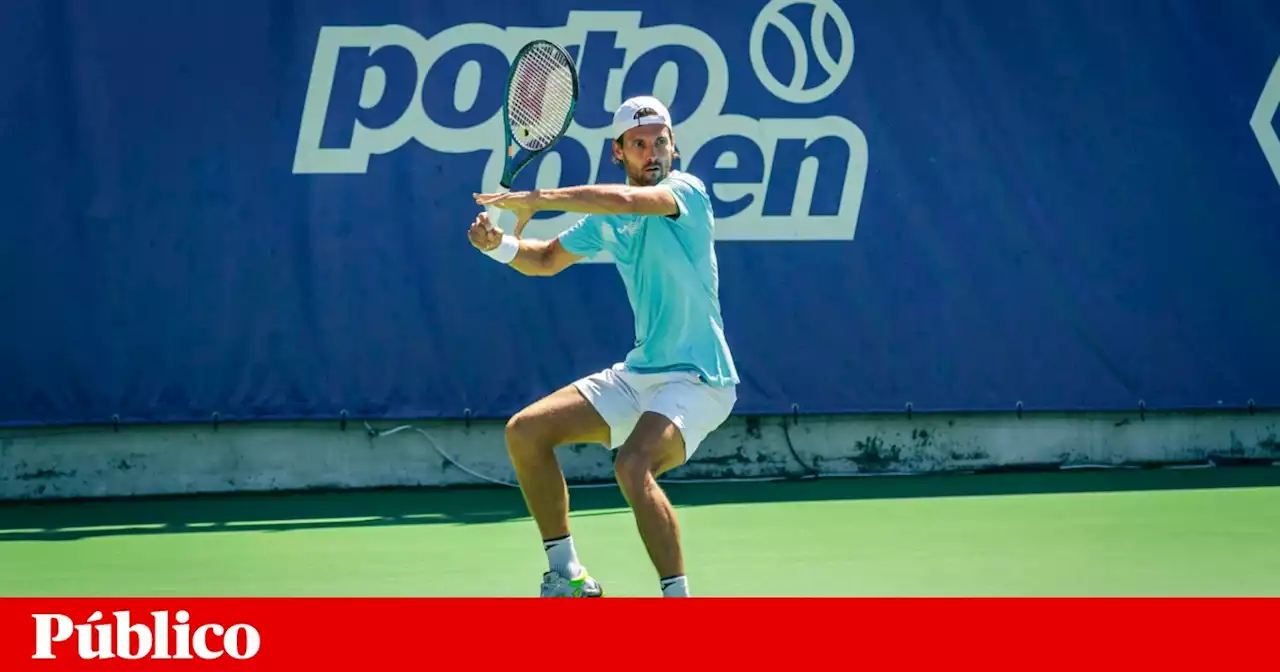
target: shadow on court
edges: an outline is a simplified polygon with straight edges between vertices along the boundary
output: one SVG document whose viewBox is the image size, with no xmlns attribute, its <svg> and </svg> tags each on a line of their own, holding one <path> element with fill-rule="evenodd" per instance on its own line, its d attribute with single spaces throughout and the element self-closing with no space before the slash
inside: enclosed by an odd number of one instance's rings
<svg viewBox="0 0 1280 672">
<path fill-rule="evenodd" d="M 71 501 L 0 503 L 0 543 L 20 541 L 64 541 L 106 536 L 175 534 L 238 531 L 280 531 L 401 525 L 462 524 L 496 523 L 528 517 L 522 497 L 515 488 L 478 488 L 422 489 L 222 495 Z M 785 502 L 952 497 L 1262 487 L 1280 487 L 1280 469 L 1272 467 L 1235 467 L 1227 468 L 1175 470 L 1121 470 L 829 479 L 771 482 L 699 484 L 667 484 L 667 492 L 678 507 Z M 625 513 L 626 503 L 616 487 L 572 489 L 571 502 L 574 516 Z"/>
</svg>

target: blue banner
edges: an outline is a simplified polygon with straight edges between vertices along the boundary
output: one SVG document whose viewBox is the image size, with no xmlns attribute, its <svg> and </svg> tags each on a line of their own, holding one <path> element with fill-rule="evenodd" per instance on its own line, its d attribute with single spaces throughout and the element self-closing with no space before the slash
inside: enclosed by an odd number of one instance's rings
<svg viewBox="0 0 1280 672">
<path fill-rule="evenodd" d="M 501 97 L 509 60 L 531 38 L 565 44 L 579 63 L 582 95 L 574 125 L 552 154 L 523 171 L 515 189 L 622 180 L 609 159 L 609 113 L 626 96 L 651 93 L 669 102 L 682 167 L 703 179 L 714 197 L 725 328 L 741 374 L 738 413 L 937 411 L 1120 409 L 1280 405 L 1280 140 L 1280 4 L 1271 0 L 996 3 L 982 0 L 641 2 L 618 0 L 470 3 L 394 0 L 230 0 L 218 3 L 88 0 L 18 0 L 0 30 L 0 206 L 0 425 L 257 419 L 502 417 L 564 384 L 622 359 L 632 344 L 634 324 L 621 282 L 606 257 L 541 280 L 522 276 L 471 249 L 464 232 L 477 213 L 471 193 L 496 189 L 502 163 Z M 572 214 L 544 213 L 526 235 L 551 237 L 574 221 Z"/>
</svg>

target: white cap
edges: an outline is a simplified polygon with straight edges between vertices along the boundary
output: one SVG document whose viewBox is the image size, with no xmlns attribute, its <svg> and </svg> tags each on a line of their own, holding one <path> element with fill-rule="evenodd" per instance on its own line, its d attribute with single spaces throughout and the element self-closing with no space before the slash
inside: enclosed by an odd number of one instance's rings
<svg viewBox="0 0 1280 672">
<path fill-rule="evenodd" d="M 612 126 L 614 139 L 618 138 L 629 129 L 644 125 L 661 124 L 671 127 L 671 116 L 666 106 L 659 100 L 651 96 L 637 96 L 624 101 L 620 107 L 615 111 Z"/>
</svg>

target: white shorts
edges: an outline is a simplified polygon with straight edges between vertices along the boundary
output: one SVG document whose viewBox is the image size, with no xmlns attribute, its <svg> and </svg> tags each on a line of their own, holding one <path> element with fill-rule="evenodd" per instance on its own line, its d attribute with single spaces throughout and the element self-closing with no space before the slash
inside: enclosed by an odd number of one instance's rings
<svg viewBox="0 0 1280 672">
<path fill-rule="evenodd" d="M 573 383 L 600 414 L 610 428 L 610 449 L 617 449 L 627 440 L 644 412 L 652 411 L 670 419 L 681 431 L 685 445 L 686 459 L 694 453 L 705 438 L 728 418 L 737 400 L 735 387 L 714 387 L 705 383 L 695 372 L 680 372 L 644 374 L 631 371 L 620 363 L 608 369 L 585 377 Z"/>
</svg>

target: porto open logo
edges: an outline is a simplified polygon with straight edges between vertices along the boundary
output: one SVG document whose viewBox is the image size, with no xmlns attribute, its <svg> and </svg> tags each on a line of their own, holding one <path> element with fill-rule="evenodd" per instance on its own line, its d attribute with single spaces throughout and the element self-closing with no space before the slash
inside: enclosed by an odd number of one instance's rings
<svg viewBox="0 0 1280 672">
<path fill-rule="evenodd" d="M 520 179 L 540 188 L 597 182 L 612 166 L 611 114 L 628 94 L 647 93 L 669 102 L 683 169 L 702 177 L 712 198 L 719 240 L 853 240 L 868 170 L 868 146 L 862 130 L 847 117 L 851 106 L 830 104 L 850 72 L 854 58 L 854 35 L 849 19 L 834 0 L 772 0 L 736 29 L 744 33 L 728 55 L 717 39 L 695 26 L 664 22 L 660 4 L 644 11 L 570 11 L 563 26 L 525 27 L 471 23 L 447 27 L 427 38 L 405 25 L 325 26 L 319 32 L 303 105 L 293 164 L 293 173 L 366 175 L 378 171 L 373 157 L 393 153 L 412 140 L 441 154 L 491 153 L 482 174 L 475 176 L 474 189 L 493 188 L 502 173 L 502 92 L 511 58 L 531 39 L 549 39 L 567 47 L 577 58 L 582 92 L 572 125 L 552 152 L 538 159 Z M 526 232 L 533 237 L 552 237 L 577 221 L 572 213 L 531 222 Z M 757 88 L 736 86 L 730 100 L 730 81 L 744 81 L 742 73 L 758 82 Z M 813 12 L 798 26 L 790 8 Z M 795 62 L 789 73 L 778 62 Z"/>
<path fill-rule="evenodd" d="M 113 620 L 106 620 L 102 612 L 96 610 L 82 623 L 75 623 L 70 616 L 62 614 L 33 614 L 35 629 L 35 645 L 32 660 L 53 660 L 62 657 L 89 660 L 121 659 L 130 660 L 214 660 L 225 657 L 243 661 L 253 658 L 259 653 L 262 638 L 256 629 L 246 624 L 223 625 L 211 623 L 194 625 L 187 610 L 174 612 L 159 611 L 149 612 L 150 622 L 133 622 L 132 614 L 127 611 L 112 612 Z"/>
</svg>

